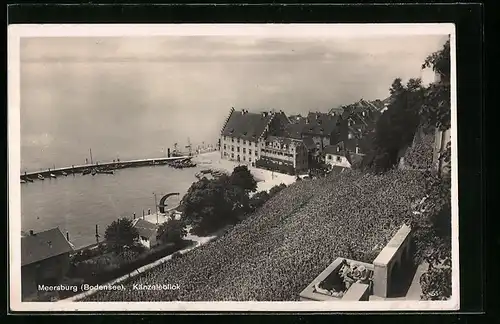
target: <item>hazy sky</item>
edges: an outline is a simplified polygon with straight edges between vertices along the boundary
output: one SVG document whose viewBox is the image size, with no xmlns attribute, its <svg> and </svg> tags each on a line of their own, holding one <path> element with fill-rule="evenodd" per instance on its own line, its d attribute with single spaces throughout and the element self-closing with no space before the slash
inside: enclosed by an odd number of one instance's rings
<svg viewBox="0 0 500 324">
<path fill-rule="evenodd" d="M 271 109 L 283 110 L 288 113 L 306 113 L 310 111 L 327 111 L 333 107 L 354 102 L 362 98 L 372 100 L 386 98 L 392 81 L 398 76 L 405 80 L 414 77 L 425 77 L 420 68 L 427 55 L 441 48 L 448 36 L 404 36 L 328 39 L 270 38 L 214 36 L 206 37 L 183 36 L 90 38 L 77 37 L 21 38 L 21 126 L 23 163 L 36 159 L 40 161 L 58 159 L 61 151 L 68 152 L 74 146 L 91 147 L 97 151 L 103 146 L 103 154 L 111 149 L 118 154 L 143 149 L 129 155 L 140 156 L 152 150 L 157 151 L 167 142 L 180 141 L 188 136 L 194 141 L 215 141 L 230 108 L 254 110 Z M 30 148 L 36 151 L 28 155 Z"/>
</svg>

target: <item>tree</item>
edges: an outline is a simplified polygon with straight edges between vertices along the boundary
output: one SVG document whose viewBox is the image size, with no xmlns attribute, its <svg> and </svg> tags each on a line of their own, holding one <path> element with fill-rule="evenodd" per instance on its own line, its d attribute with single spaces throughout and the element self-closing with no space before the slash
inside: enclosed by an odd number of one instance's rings
<svg viewBox="0 0 500 324">
<path fill-rule="evenodd" d="M 391 101 L 386 112 L 381 115 L 376 124 L 375 129 L 374 137 L 372 141 L 372 152 L 366 155 L 363 164 L 364 165 L 378 172 L 384 172 L 395 166 L 398 162 L 399 152 L 411 144 L 415 133 L 419 124 L 419 112 L 422 105 L 424 92 L 420 79 L 410 79 L 405 86 L 402 84 L 401 79 L 396 78 L 390 87 Z"/>
<path fill-rule="evenodd" d="M 112 222 L 106 229 L 105 234 L 105 240 L 115 248 L 120 249 L 127 245 L 133 245 L 139 234 L 137 230 L 133 225 L 132 221 L 126 218 L 122 218 Z"/>
<path fill-rule="evenodd" d="M 269 190 L 269 196 L 272 197 L 279 193 L 279 192 L 287 187 L 285 184 L 281 183 L 280 185 L 277 185 L 273 187 Z"/>
<path fill-rule="evenodd" d="M 439 76 L 439 81 L 431 84 L 426 90 L 423 104 L 420 111 L 421 119 L 427 130 L 433 130 L 434 125 L 441 130 L 445 130 L 451 127 L 451 102 L 450 81 L 451 71 L 450 48 L 450 40 L 448 39 L 443 46 L 442 49 L 429 55 L 423 63 L 422 68 L 432 68 L 435 73 Z"/>
<path fill-rule="evenodd" d="M 173 243 L 177 244 L 181 242 L 183 238 L 187 233 L 185 226 L 181 220 L 172 219 L 160 225 L 158 229 L 156 238 L 163 243 Z"/>
<path fill-rule="evenodd" d="M 181 208 L 183 212 L 181 219 L 185 225 L 191 225 L 193 234 L 202 235 L 210 234 L 228 224 L 233 224 L 238 221 L 238 217 L 243 213 L 248 212 L 248 195 L 246 191 L 238 186 L 232 185 L 230 177 L 224 175 L 215 179 L 209 179 L 204 178 L 194 183 L 183 198 L 181 202 Z"/>
<path fill-rule="evenodd" d="M 239 187 L 250 192 L 255 192 L 257 188 L 257 183 L 254 177 L 251 173 L 246 165 L 242 165 L 234 168 L 232 173 L 230 177 L 231 184 Z"/>
<path fill-rule="evenodd" d="M 255 210 L 261 207 L 269 200 L 270 196 L 268 192 L 266 191 L 262 191 L 258 192 L 251 197 L 249 203 L 251 209 L 254 210 Z"/>
</svg>

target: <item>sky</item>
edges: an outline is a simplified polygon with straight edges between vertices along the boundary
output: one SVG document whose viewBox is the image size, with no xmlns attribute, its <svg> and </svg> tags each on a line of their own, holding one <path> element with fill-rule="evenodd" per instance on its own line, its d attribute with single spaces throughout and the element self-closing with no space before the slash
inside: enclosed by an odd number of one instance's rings
<svg viewBox="0 0 500 324">
<path fill-rule="evenodd" d="M 338 38 L 272 38 L 249 36 L 166 36 L 144 37 L 50 37 L 22 38 L 20 43 L 21 77 L 21 123 L 22 163 L 33 166 L 60 159 L 61 154 L 68 155 L 68 162 L 75 159 L 77 147 L 92 147 L 97 155 L 118 154 L 142 157 L 190 136 L 192 142 L 214 142 L 231 107 L 253 111 L 282 110 L 289 114 L 323 111 L 363 99 L 371 100 L 387 98 L 392 81 L 399 76 L 405 81 L 415 77 L 432 78 L 432 73 L 422 73 L 421 66 L 427 55 L 441 48 L 448 36 L 413 35 L 409 36 Z"/>
</svg>

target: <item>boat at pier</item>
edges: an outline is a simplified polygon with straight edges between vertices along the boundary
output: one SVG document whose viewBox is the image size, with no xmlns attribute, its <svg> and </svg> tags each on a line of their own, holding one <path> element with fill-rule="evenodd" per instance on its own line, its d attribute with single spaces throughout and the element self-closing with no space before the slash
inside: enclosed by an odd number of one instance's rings
<svg viewBox="0 0 500 324">
<path fill-rule="evenodd" d="M 102 174 L 114 174 L 114 171 L 112 170 L 97 170 L 97 173 Z"/>
<path fill-rule="evenodd" d="M 97 172 L 95 169 L 92 169 L 91 173 L 93 177 L 94 176 L 95 176 Z"/>
<path fill-rule="evenodd" d="M 26 180 L 21 179 L 20 181 L 22 183 L 20 184 L 27 183 Z"/>
<path fill-rule="evenodd" d="M 40 174 L 38 174 L 38 179 L 43 180 L 44 180 L 44 177 Z"/>
<path fill-rule="evenodd" d="M 24 177 L 26 178 L 24 180 L 28 182 L 33 182 L 34 180 L 28 177 Z"/>
<path fill-rule="evenodd" d="M 65 176 L 69 175 L 64 171 L 62 171 L 62 175 Z"/>
<path fill-rule="evenodd" d="M 92 172 L 88 169 L 84 169 L 82 172 L 82 175 L 86 175 L 91 173 Z"/>
<path fill-rule="evenodd" d="M 57 178 L 57 176 L 55 174 L 51 173 L 50 176 L 52 178 Z"/>
</svg>

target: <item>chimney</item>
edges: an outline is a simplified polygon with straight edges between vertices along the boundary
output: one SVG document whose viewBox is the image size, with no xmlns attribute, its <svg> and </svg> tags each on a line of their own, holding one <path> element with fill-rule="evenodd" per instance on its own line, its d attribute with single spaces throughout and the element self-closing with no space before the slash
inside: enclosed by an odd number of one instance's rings
<svg viewBox="0 0 500 324">
<path fill-rule="evenodd" d="M 340 148 L 341 147 L 337 146 L 337 152 L 340 152 Z"/>
<path fill-rule="evenodd" d="M 47 241 L 48 246 L 51 248 L 52 248 L 52 242 L 51 241 Z"/>
<path fill-rule="evenodd" d="M 35 235 L 33 230 L 29 230 L 29 234 L 30 236 L 34 236 Z"/>
<path fill-rule="evenodd" d="M 359 154 L 359 148 L 360 147 L 356 146 L 355 151 L 356 154 Z"/>
</svg>

